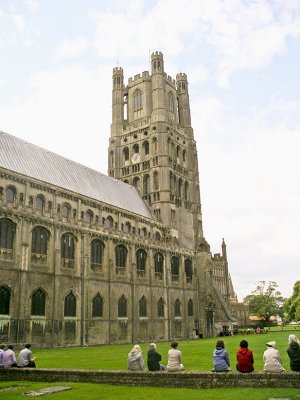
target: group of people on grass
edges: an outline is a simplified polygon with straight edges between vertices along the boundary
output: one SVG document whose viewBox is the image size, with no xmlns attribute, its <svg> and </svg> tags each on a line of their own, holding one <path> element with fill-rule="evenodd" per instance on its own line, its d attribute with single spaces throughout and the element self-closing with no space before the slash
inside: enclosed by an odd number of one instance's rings
<svg viewBox="0 0 300 400">
<path fill-rule="evenodd" d="M 17 359 L 13 349 L 13 345 L 8 345 L 0 344 L 0 368 L 20 367 L 21 368 L 26 367 L 35 368 L 36 366 L 35 361 L 35 357 L 32 356 L 31 348 L 31 344 L 26 344 L 19 354 Z"/>
<path fill-rule="evenodd" d="M 184 367 L 182 363 L 182 352 L 177 348 L 179 344 L 175 341 L 171 341 L 171 348 L 168 352 L 168 359 L 166 367 L 161 364 L 162 356 L 156 350 L 156 343 L 150 343 L 147 355 L 147 366 L 149 371 L 162 371 L 175 372 L 184 371 Z M 280 353 L 276 348 L 276 341 L 271 341 L 266 343 L 267 348 L 263 354 L 264 368 L 264 372 L 282 372 L 286 370 L 283 367 Z M 253 353 L 248 347 L 248 342 L 245 340 L 241 340 L 240 347 L 236 352 L 237 363 L 236 370 L 242 373 L 249 373 L 254 371 L 254 358 Z M 215 348 L 213 352 L 213 372 L 226 372 L 231 371 L 230 359 L 223 340 L 218 340 Z M 290 335 L 288 340 L 289 344 L 287 350 L 290 361 L 290 370 L 300 372 L 300 344 L 298 338 L 294 335 Z M 128 369 L 134 371 L 141 370 L 145 370 L 145 365 L 140 345 L 135 345 L 128 355 Z"/>
</svg>

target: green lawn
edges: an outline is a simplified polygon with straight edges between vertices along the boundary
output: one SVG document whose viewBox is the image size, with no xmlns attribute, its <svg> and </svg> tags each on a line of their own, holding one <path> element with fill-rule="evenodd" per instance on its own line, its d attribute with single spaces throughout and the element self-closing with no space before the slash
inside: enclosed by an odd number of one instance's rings
<svg viewBox="0 0 300 400">
<path fill-rule="evenodd" d="M 46 397 L 52 400 L 59 399 L 69 400 L 67 399 L 87 400 L 94 399 L 109 400 L 148 400 L 175 400 L 183 398 L 190 400 L 263 400 L 280 398 L 296 400 L 300 399 L 300 389 L 274 388 L 258 389 L 254 388 L 212 389 L 184 389 L 141 387 L 130 387 L 96 384 L 21 382 L 0 382 L 0 398 L 6 400 L 24 398 L 23 392 L 54 386 L 71 386 L 72 390 L 50 395 Z M 133 345 L 120 345 L 77 348 L 35 349 L 33 344 L 32 349 L 37 359 L 37 366 L 43 368 L 75 368 L 92 369 L 123 370 L 127 368 L 127 354 L 131 349 Z M 241 338 L 249 341 L 249 348 L 253 350 L 255 361 L 255 371 L 263 370 L 262 356 L 268 341 L 275 340 L 278 348 L 281 353 L 285 369 L 289 371 L 289 362 L 286 352 L 289 334 L 298 332 L 274 330 L 266 334 L 240 335 L 224 338 L 226 347 L 229 353 L 233 369 L 235 368 L 235 353 L 238 348 Z M 179 342 L 179 346 L 183 354 L 183 361 L 187 371 L 210 371 L 212 367 L 212 354 L 218 338 Z M 166 364 L 170 344 L 166 342 L 157 343 L 157 348 L 163 358 L 162 362 Z M 145 360 L 147 351 L 147 344 L 141 344 Z M 22 386 L 14 390 L 1 390 L 13 386 Z"/>
<path fill-rule="evenodd" d="M 37 366 L 43 368 L 74 368 L 91 369 L 122 370 L 127 369 L 127 355 L 133 345 L 128 345 L 119 345 L 76 348 L 44 349 L 32 349 L 37 358 Z M 272 331 L 266 334 L 238 335 L 223 338 L 231 360 L 232 367 L 234 368 L 236 361 L 235 353 L 239 346 L 240 339 L 248 339 L 249 347 L 254 352 L 255 366 L 255 370 L 259 371 L 263 369 L 263 353 L 265 350 L 267 341 L 275 340 L 282 357 L 284 367 L 289 371 L 289 362 L 286 350 L 288 343 L 288 337 L 291 332 L 283 331 Z M 179 348 L 182 352 L 183 356 L 183 362 L 187 371 L 193 371 L 197 370 L 210 371 L 212 368 L 212 355 L 216 342 L 219 338 L 203 339 L 189 341 L 183 341 L 179 343 Z M 162 356 L 162 363 L 166 365 L 167 359 L 167 353 L 170 347 L 168 342 L 157 343 L 157 350 Z M 140 344 L 146 361 L 147 348 L 148 344 Z"/>
<path fill-rule="evenodd" d="M 261 389 L 246 388 L 228 389 L 184 389 L 162 388 L 140 387 L 131 387 L 90 384 L 63 383 L 55 384 L 27 382 L 0 382 L 0 399 L 11 400 L 26 398 L 22 393 L 52 386 L 68 386 L 72 388 L 71 390 L 45 396 L 45 399 L 54 400 L 67 400 L 71 399 L 84 400 L 91 400 L 95 399 L 108 400 L 176 400 L 180 399 L 195 400 L 263 400 L 279 398 L 299 400 L 300 393 L 300 389 L 288 389 L 284 388 L 274 389 L 267 388 Z M 1 390 L 7 388 L 17 386 L 20 388 L 13 390 Z"/>
</svg>

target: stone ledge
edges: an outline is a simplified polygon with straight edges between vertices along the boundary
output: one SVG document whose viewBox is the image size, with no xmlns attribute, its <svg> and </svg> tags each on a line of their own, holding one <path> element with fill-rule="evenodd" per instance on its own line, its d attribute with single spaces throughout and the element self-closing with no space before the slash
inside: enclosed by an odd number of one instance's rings
<svg viewBox="0 0 300 400">
<path fill-rule="evenodd" d="M 273 387 L 300 388 L 300 373 L 294 372 L 273 373 L 255 372 L 248 374 L 243 374 L 236 372 L 220 373 L 206 372 L 202 371 L 170 373 L 166 372 L 130 371 L 71 369 L 46 369 L 38 368 L 34 369 L 26 368 L 22 369 L 18 368 L 11 368 L 7 369 L 0 369 L 0 379 L 3 381 L 25 381 L 58 382 L 93 383 L 132 386 L 174 387 L 183 388 L 215 388 L 253 387 L 257 388 L 264 387 Z"/>
</svg>

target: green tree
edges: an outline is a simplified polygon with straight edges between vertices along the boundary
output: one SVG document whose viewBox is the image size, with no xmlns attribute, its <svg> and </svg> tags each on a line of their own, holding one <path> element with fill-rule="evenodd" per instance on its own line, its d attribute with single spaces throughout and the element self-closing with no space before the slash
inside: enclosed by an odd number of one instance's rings
<svg viewBox="0 0 300 400">
<path fill-rule="evenodd" d="M 300 320 L 300 281 L 297 281 L 294 285 L 293 289 L 293 293 L 292 296 L 285 300 L 284 304 L 284 308 L 285 316 L 288 321 L 296 321 Z"/>
<path fill-rule="evenodd" d="M 269 281 L 267 284 L 266 281 L 259 281 L 255 290 L 250 294 L 245 297 L 243 301 L 249 308 L 250 314 L 255 315 L 264 320 L 268 322 L 272 316 L 280 315 L 282 318 L 283 314 L 283 304 L 284 300 L 281 294 L 277 289 L 279 285 L 273 281 Z"/>
</svg>

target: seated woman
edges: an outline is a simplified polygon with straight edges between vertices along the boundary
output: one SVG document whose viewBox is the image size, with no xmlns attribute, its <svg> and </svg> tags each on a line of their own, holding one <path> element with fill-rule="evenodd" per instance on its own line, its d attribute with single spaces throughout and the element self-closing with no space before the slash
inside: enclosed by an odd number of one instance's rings
<svg viewBox="0 0 300 400">
<path fill-rule="evenodd" d="M 134 345 L 134 346 L 131 351 L 128 355 L 128 369 L 131 370 L 135 371 L 138 370 L 144 370 L 144 362 L 142 354 L 142 351 L 139 345 Z"/>
<path fill-rule="evenodd" d="M 165 368 L 164 366 L 160 364 L 160 362 L 162 358 L 160 354 L 156 352 L 156 344 L 154 343 L 150 343 L 149 345 L 147 358 L 147 362 L 148 370 L 150 371 L 154 371 L 165 370 Z"/>
<path fill-rule="evenodd" d="M 248 349 L 248 343 L 245 339 L 240 342 L 240 349 L 238 349 L 236 353 L 237 359 L 238 362 L 236 367 L 239 372 L 246 373 L 254 371 L 254 362 L 253 353 L 252 351 Z"/>
<path fill-rule="evenodd" d="M 287 351 L 290 361 L 290 369 L 293 371 L 300 371 L 300 346 L 298 338 L 294 335 L 289 335 L 289 340 L 288 338 L 289 344 L 289 348 L 288 346 Z"/>
<path fill-rule="evenodd" d="M 171 348 L 168 353 L 168 357 L 167 370 L 169 372 L 173 372 L 184 371 L 184 367 L 182 363 L 182 352 L 177 349 L 178 343 L 172 340 L 171 344 Z"/>
<path fill-rule="evenodd" d="M 230 360 L 227 352 L 225 349 L 225 344 L 223 340 L 218 340 L 216 344 L 216 347 L 213 353 L 213 357 L 214 361 L 213 360 L 214 365 L 213 372 L 226 372 L 231 371 L 230 366 Z"/>
</svg>

